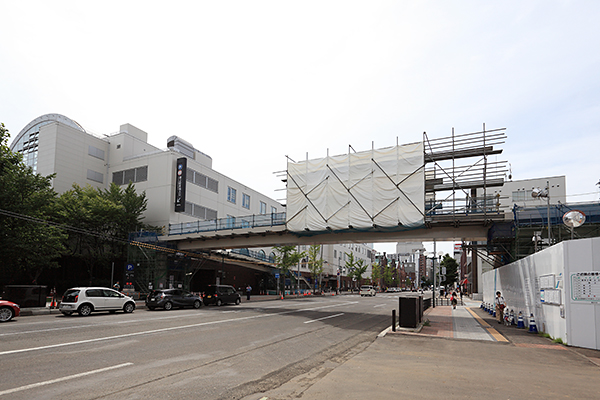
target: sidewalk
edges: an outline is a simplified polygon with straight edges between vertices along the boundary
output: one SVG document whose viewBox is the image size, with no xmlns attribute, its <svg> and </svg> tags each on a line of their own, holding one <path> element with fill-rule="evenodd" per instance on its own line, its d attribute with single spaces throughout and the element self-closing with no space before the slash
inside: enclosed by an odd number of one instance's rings
<svg viewBox="0 0 600 400">
<path fill-rule="evenodd" d="M 465 305 L 454 309 L 450 306 L 437 306 L 426 311 L 423 321 L 429 321 L 419 330 L 400 329 L 396 332 L 388 330 L 356 355 L 337 365 L 324 365 L 308 373 L 294 378 L 279 388 L 245 397 L 244 400 L 263 400 L 300 398 L 304 400 L 357 399 L 371 398 L 380 400 L 395 399 L 405 397 L 413 399 L 467 399 L 478 398 L 493 399 L 570 398 L 585 399 L 598 398 L 598 382 L 600 378 L 600 351 L 570 347 L 552 343 L 549 339 L 522 329 L 497 323 L 493 317 L 478 307 L 480 303 L 465 299 Z"/>
</svg>

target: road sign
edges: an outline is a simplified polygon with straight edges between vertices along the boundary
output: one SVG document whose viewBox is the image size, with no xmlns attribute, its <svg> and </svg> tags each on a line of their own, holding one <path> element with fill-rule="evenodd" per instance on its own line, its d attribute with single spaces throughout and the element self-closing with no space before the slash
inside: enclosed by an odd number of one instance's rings
<svg viewBox="0 0 600 400">
<path fill-rule="evenodd" d="M 130 263 L 128 265 L 127 263 L 126 270 L 129 271 L 134 271 L 134 265 Z"/>
<path fill-rule="evenodd" d="M 280 276 L 279 273 L 276 273 L 275 276 L 276 279 L 279 279 Z"/>
</svg>

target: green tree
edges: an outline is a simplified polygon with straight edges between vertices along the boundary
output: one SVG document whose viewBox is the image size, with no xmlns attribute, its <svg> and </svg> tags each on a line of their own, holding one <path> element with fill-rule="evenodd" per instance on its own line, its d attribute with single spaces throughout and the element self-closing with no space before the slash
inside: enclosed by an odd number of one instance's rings
<svg viewBox="0 0 600 400">
<path fill-rule="evenodd" d="M 457 281 L 458 277 L 458 264 L 455 259 L 448 254 L 443 257 L 442 263 L 441 261 L 441 266 L 446 268 L 445 280 L 442 280 L 442 285 L 446 285 L 453 284 Z"/>
<path fill-rule="evenodd" d="M 379 286 L 382 275 L 381 267 L 379 263 L 378 264 L 377 262 L 372 264 L 371 279 L 373 285 L 375 286 Z"/>
<path fill-rule="evenodd" d="M 51 223 L 56 221 L 56 194 L 51 186 L 52 175 L 45 177 L 35 173 L 32 168 L 23 164 L 21 155 L 11 151 L 7 144 L 10 135 L 4 124 L 0 123 L 0 250 L 2 262 L 0 264 L 0 281 L 5 282 L 37 283 L 37 279 L 44 270 L 59 267 L 57 260 L 65 251 L 63 243 L 66 236 L 64 230 Z"/>
<path fill-rule="evenodd" d="M 284 279 L 289 274 L 290 268 L 298 264 L 299 261 L 304 257 L 305 253 L 297 251 L 297 247 L 292 245 L 286 246 L 276 246 L 272 248 L 274 249 L 275 261 L 276 263 L 281 272 L 280 272 Z"/>
<path fill-rule="evenodd" d="M 383 277 L 384 283 L 387 287 L 391 286 L 394 280 L 394 275 L 395 269 L 389 264 L 385 266 L 383 273 Z"/>
<path fill-rule="evenodd" d="M 359 286 L 361 285 L 363 277 L 362 277 L 366 272 L 368 268 L 368 265 L 365 265 L 363 259 L 356 259 L 351 251 L 350 253 L 346 253 L 347 257 L 347 261 L 346 261 L 345 265 L 348 271 L 348 276 L 355 278 Z"/>
<path fill-rule="evenodd" d="M 126 262 L 128 236 L 130 232 L 153 228 L 142 223 L 142 215 L 148 205 L 145 192 L 139 195 L 135 192 L 135 188 L 131 183 L 124 189 L 113 183 L 109 189 L 97 189 L 90 186 L 82 187 L 75 184 L 72 189 L 64 193 L 59 197 L 60 213 L 66 224 L 77 229 L 69 233 L 68 247 L 72 256 L 80 260 L 85 266 L 88 274 L 89 284 L 101 277 L 106 276 L 112 261 L 121 266 Z"/>
<path fill-rule="evenodd" d="M 314 282 L 317 282 L 318 278 L 322 274 L 323 270 L 323 261 L 321 257 L 321 245 L 311 245 L 309 248 L 307 256 L 308 256 L 308 267 Z"/>
</svg>

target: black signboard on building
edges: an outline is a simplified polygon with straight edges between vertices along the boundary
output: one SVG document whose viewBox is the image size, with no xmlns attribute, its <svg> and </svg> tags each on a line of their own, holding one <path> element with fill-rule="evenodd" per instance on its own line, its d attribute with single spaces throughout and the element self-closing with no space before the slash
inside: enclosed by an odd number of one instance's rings
<svg viewBox="0 0 600 400">
<path fill-rule="evenodd" d="M 187 158 L 178 158 L 177 161 L 176 175 L 175 180 L 176 184 L 175 193 L 175 212 L 184 212 L 185 210 L 186 179 L 187 163 Z"/>
</svg>

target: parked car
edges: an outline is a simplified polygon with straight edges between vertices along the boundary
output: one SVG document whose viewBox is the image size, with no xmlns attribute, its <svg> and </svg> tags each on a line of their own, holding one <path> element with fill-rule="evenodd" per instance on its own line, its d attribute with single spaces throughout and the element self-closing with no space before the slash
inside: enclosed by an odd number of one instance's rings
<svg viewBox="0 0 600 400">
<path fill-rule="evenodd" d="M 20 315 L 20 306 L 17 304 L 7 300 L 0 299 L 0 322 L 7 322 L 11 320 L 11 319 Z"/>
<path fill-rule="evenodd" d="M 227 285 L 209 285 L 205 291 L 203 300 L 205 305 L 214 304 L 218 306 L 229 303 L 234 303 L 238 306 L 241 302 L 241 298 L 240 294 L 236 291 L 234 287 Z"/>
<path fill-rule="evenodd" d="M 130 313 L 134 311 L 135 307 L 135 302 L 132 298 L 112 289 L 100 287 L 78 287 L 69 289 L 64 293 L 59 309 L 64 315 L 70 315 L 75 311 L 81 316 L 89 316 L 92 312 L 101 311 L 108 311 L 113 313 L 122 309 L 126 313 Z"/>
<path fill-rule="evenodd" d="M 363 296 L 375 296 L 376 294 L 376 292 L 372 285 L 362 285 L 360 289 L 360 295 Z"/>
<path fill-rule="evenodd" d="M 165 310 L 170 310 L 174 307 L 182 308 L 187 307 L 192 307 L 196 309 L 200 308 L 202 303 L 201 297 L 180 289 L 161 289 L 159 290 L 154 290 L 150 292 L 145 301 L 146 306 L 150 310 L 154 310 L 159 307 Z"/>
</svg>

